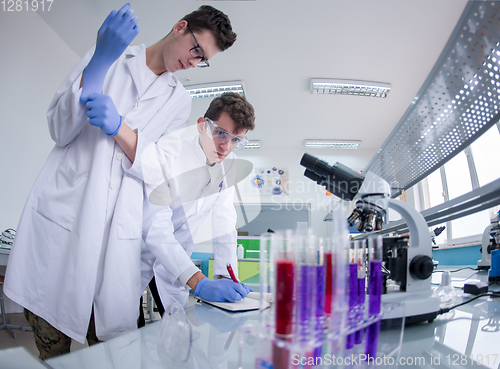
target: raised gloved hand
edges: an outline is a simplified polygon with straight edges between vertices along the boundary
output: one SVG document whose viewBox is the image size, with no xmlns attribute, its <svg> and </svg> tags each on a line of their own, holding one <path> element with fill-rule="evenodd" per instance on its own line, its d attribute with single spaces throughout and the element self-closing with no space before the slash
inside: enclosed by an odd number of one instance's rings
<svg viewBox="0 0 500 369">
<path fill-rule="evenodd" d="M 101 93 L 105 77 L 111 65 L 116 61 L 139 32 L 138 18 L 133 16 L 134 12 L 130 9 L 130 4 L 125 4 L 121 9 L 112 11 L 103 23 L 98 31 L 95 52 L 84 71 L 83 78 L 82 94 L 79 100 L 86 105 L 88 98 L 91 93 Z"/>
<path fill-rule="evenodd" d="M 98 93 L 94 93 L 90 95 L 86 106 L 88 110 L 87 114 L 90 124 L 101 128 L 107 135 L 113 136 L 117 134 L 121 126 L 122 118 L 118 113 L 114 104 L 110 96 Z"/>
<path fill-rule="evenodd" d="M 248 293 L 247 289 L 239 283 L 235 283 L 230 279 L 211 280 L 205 277 L 201 280 L 198 283 L 195 290 L 195 297 L 199 297 L 207 301 L 222 302 L 233 302 L 238 301 L 245 297 Z"/>
</svg>

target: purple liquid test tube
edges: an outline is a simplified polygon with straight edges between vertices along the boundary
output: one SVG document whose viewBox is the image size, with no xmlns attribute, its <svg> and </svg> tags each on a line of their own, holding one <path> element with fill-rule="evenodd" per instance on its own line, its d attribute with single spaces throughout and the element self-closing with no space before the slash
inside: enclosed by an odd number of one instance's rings
<svg viewBox="0 0 500 369">
<path fill-rule="evenodd" d="M 315 327 L 315 342 L 314 357 L 321 357 L 325 319 L 325 269 L 324 246 L 324 240 L 319 237 L 317 244 L 315 255 L 316 261 L 316 293 L 315 300 L 316 298 L 315 314 L 316 318 Z"/>
<path fill-rule="evenodd" d="M 298 341 L 302 345 L 309 345 L 314 339 L 313 328 L 315 325 L 315 316 L 314 316 L 316 292 L 316 284 L 315 240 L 312 229 L 307 230 L 297 231 L 296 235 L 297 249 L 297 263 L 299 270 L 297 306 L 298 304 Z"/>
<path fill-rule="evenodd" d="M 382 280 L 382 252 L 383 248 L 381 236 L 369 238 L 370 263 L 368 284 L 369 296 L 369 306 L 368 315 L 371 317 L 379 315 L 381 310 Z M 368 358 L 376 358 L 379 333 L 380 329 L 380 320 L 367 327 L 366 338 L 365 353 Z"/>
<path fill-rule="evenodd" d="M 300 337 L 300 341 L 304 342 L 309 340 L 310 336 L 310 328 L 312 322 L 313 304 L 313 283 L 315 270 L 315 266 L 311 265 L 300 265 L 300 277 L 299 300 L 298 302 L 300 306 L 299 323 Z"/>
<path fill-rule="evenodd" d="M 357 305 L 357 294 L 358 290 L 357 283 L 358 285 L 357 270 L 357 264 L 351 262 L 349 265 L 349 294 L 348 301 L 349 305 L 348 316 L 348 322 L 349 328 L 353 328 L 355 326 L 356 322 L 357 313 L 356 309 Z M 352 333 L 347 336 L 346 341 L 346 349 L 351 349 L 354 345 L 354 333 Z"/>
<path fill-rule="evenodd" d="M 357 284 L 358 292 L 357 301 L 358 317 L 357 321 L 362 321 L 364 318 L 365 296 L 366 292 L 365 290 L 366 284 L 366 249 L 364 241 L 355 241 L 359 242 L 358 253 L 358 286 Z M 361 344 L 363 339 L 363 332 L 365 330 L 361 329 L 355 332 L 354 344 Z"/>
</svg>

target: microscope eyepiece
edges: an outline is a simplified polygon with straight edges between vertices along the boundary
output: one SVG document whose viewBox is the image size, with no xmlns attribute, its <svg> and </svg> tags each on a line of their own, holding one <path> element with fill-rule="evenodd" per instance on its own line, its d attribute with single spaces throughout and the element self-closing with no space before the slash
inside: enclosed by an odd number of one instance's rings
<svg viewBox="0 0 500 369">
<path fill-rule="evenodd" d="M 362 175 L 339 163 L 331 166 L 326 162 L 305 152 L 300 162 L 301 165 L 307 168 L 304 174 L 306 177 L 317 182 L 317 183 L 326 187 L 328 191 L 344 200 L 352 200 L 359 190 L 363 182 L 364 178 Z"/>
<path fill-rule="evenodd" d="M 321 179 L 320 176 L 319 176 L 311 170 L 310 169 L 306 169 L 304 173 L 304 176 L 316 182 L 319 180 L 317 179 Z"/>
</svg>

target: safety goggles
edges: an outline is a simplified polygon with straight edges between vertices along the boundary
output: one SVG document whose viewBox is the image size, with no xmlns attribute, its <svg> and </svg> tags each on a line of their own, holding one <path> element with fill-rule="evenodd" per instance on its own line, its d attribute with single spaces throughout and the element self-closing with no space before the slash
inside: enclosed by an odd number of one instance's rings
<svg viewBox="0 0 500 369">
<path fill-rule="evenodd" d="M 228 142 L 230 143 L 230 147 L 234 150 L 243 149 L 248 142 L 248 138 L 245 136 L 238 136 L 228 132 L 222 128 L 218 126 L 209 118 L 205 118 L 206 123 L 208 128 L 207 133 L 214 141 L 218 141 L 223 143 Z"/>
</svg>

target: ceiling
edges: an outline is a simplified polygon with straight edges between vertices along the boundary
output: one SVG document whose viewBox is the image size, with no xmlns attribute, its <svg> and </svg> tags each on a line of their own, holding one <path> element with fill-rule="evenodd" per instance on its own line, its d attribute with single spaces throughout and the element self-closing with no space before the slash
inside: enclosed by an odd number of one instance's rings
<svg viewBox="0 0 500 369">
<path fill-rule="evenodd" d="M 303 139 L 329 139 L 362 140 L 359 152 L 364 152 L 364 166 L 381 146 L 400 120 L 436 62 L 463 11 L 467 1 L 463 0 L 257 0 L 243 1 L 143 0 L 130 3 L 139 19 L 140 33 L 132 43 L 151 45 L 168 33 L 177 20 L 203 4 L 210 4 L 223 11 L 229 16 L 238 39 L 233 47 L 210 60 L 210 69 L 195 69 L 178 72 L 177 77 L 186 85 L 198 84 L 216 81 L 244 80 L 247 99 L 254 105 L 256 112 L 256 129 L 248 134 L 250 139 L 261 140 L 263 148 L 292 149 L 303 148 Z M 38 13 L 80 57 L 94 44 L 97 30 L 109 11 L 120 7 L 123 1 L 107 0 L 77 0 L 61 2 L 55 1 L 50 12 Z M 313 95 L 308 92 L 309 78 L 355 79 L 390 83 L 393 88 L 386 99 L 350 96 Z M 193 100 L 192 123 L 196 117 L 202 116 L 209 103 L 208 99 Z"/>
</svg>

